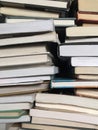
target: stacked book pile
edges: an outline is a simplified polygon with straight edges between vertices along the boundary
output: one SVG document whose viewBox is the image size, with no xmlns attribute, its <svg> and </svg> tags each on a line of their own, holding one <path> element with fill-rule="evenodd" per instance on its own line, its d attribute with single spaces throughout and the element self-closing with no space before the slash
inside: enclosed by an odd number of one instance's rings
<svg viewBox="0 0 98 130">
<path fill-rule="evenodd" d="M 31 122 L 32 123 L 22 123 L 22 128 L 29 129 L 40 129 L 47 130 L 51 129 L 60 130 L 81 130 L 86 129 L 90 130 L 94 129 L 98 129 L 98 121 L 98 106 L 97 99 L 84 98 L 82 97 L 65 95 L 55 94 L 48 94 L 38 93 L 36 96 L 35 108 L 31 109 L 30 110 L 30 116 L 32 117 Z"/>
<path fill-rule="evenodd" d="M 98 27 L 96 26 L 78 26 L 76 27 L 68 27 L 66 30 L 66 34 L 68 38 L 67 39 L 64 44 L 60 45 L 60 56 L 67 57 L 71 57 L 71 64 L 74 68 L 75 79 L 71 80 L 68 80 L 68 82 L 63 80 L 62 82 L 62 86 L 80 88 L 76 90 L 76 93 L 80 95 L 87 96 L 91 97 L 98 98 L 98 70 L 97 72 L 98 66 L 98 31 Z M 78 0 L 78 13 L 85 8 L 85 2 L 81 0 Z M 88 4 L 87 8 L 90 8 L 91 12 L 93 12 L 93 9 L 88 6 L 91 5 L 90 1 L 91 0 L 88 0 L 89 4 Z M 95 24 L 94 23 L 92 18 L 91 25 Z M 86 21 L 82 19 L 82 23 L 84 23 Z M 81 19 L 78 18 L 79 23 Z M 86 12 L 85 9 L 84 12 Z M 87 22 L 90 23 L 90 22 L 91 21 Z M 60 86 L 59 83 L 58 86 Z"/>
<path fill-rule="evenodd" d="M 28 114 L 28 110 L 33 107 L 34 103 L 35 97 L 33 93 L 37 92 L 46 91 L 49 89 L 49 81 L 51 80 L 51 76 L 57 73 L 58 73 L 58 68 L 54 65 L 53 60 L 53 56 L 51 52 L 49 51 L 51 47 L 51 45 L 53 49 L 53 45 L 57 44 L 58 40 L 57 36 L 55 32 L 54 25 L 52 20 L 40 20 L 36 22 L 35 21 L 31 22 L 15 23 L 4 23 L 0 24 L 0 77 L 0 123 L 19 122 L 28 122 L 30 121 L 30 117 Z"/>
<path fill-rule="evenodd" d="M 33 21 L 43 19 L 53 19 L 55 27 L 56 27 L 56 31 L 59 35 L 59 39 L 62 41 L 64 41 L 65 36 L 65 32 L 63 28 L 67 26 L 73 26 L 75 24 L 74 21 L 76 19 L 72 18 L 69 18 L 68 15 L 69 8 L 71 4 L 71 1 L 69 0 L 63 1 L 65 0 L 60 1 L 60 0 L 57 1 L 53 0 L 47 0 L 49 1 L 43 0 L 38 0 L 34 1 L 22 0 L 23 1 L 17 0 L 1 0 L 0 3 L 1 3 L 0 12 L 3 17 L 1 20 L 4 21 L 4 18 L 6 23 L 12 23 L 28 21 Z M 63 33 L 63 34 L 61 33 L 62 31 Z"/>
</svg>

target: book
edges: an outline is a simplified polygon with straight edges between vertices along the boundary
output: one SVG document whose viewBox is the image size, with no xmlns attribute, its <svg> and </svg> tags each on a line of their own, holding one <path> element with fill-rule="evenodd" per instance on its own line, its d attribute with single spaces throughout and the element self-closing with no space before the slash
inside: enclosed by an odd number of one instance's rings
<svg viewBox="0 0 98 130">
<path fill-rule="evenodd" d="M 55 94 L 41 93 L 37 93 L 36 96 L 36 100 L 35 98 L 36 103 L 41 103 L 46 104 L 47 103 L 48 104 L 49 103 L 58 105 L 57 104 L 63 105 L 66 104 L 70 106 L 72 105 L 73 106 L 77 106 L 81 108 L 81 107 L 84 108 L 89 108 L 97 110 L 98 108 L 97 100 L 95 99 L 91 99 L 83 97 L 76 96 L 72 95 L 63 95 L 65 94 L 61 95 L 59 94 Z M 68 100 L 65 100 L 66 99 Z"/>
<path fill-rule="evenodd" d="M 44 11 L 36 10 L 32 9 L 34 10 L 20 8 L 6 7 L 0 7 L 0 13 L 6 15 L 7 16 L 11 15 L 12 16 L 22 16 L 36 18 L 59 18 L 59 13 L 58 12 L 54 12 Z"/>
<path fill-rule="evenodd" d="M 79 20 L 86 23 L 86 22 L 89 23 L 96 23 L 97 25 L 98 21 L 98 14 L 96 12 L 95 14 L 86 12 L 78 12 L 77 15 L 78 20 Z"/>
<path fill-rule="evenodd" d="M 92 75 L 94 74 L 89 75 L 85 74 L 80 74 L 76 75 L 77 80 L 78 79 L 85 80 L 98 80 L 98 75 Z"/>
<path fill-rule="evenodd" d="M 66 112 L 80 113 L 90 114 L 98 116 L 98 110 L 87 108 L 82 107 L 78 106 L 63 104 L 59 104 L 45 103 L 36 103 L 36 105 L 35 105 L 37 109 L 51 110 L 53 111 Z"/>
<path fill-rule="evenodd" d="M 0 119 L 13 119 L 11 118 L 16 119 L 22 116 L 27 114 L 27 111 L 23 110 L 14 110 L 12 111 L 0 111 Z"/>
<path fill-rule="evenodd" d="M 0 78 L 9 78 L 13 77 L 13 78 L 17 77 L 21 77 L 25 76 L 23 77 L 32 76 L 39 76 L 52 75 L 58 73 L 58 67 L 52 66 L 36 66 L 38 67 L 34 66 L 29 66 L 31 67 L 25 67 L 19 68 L 21 67 L 17 68 L 4 69 L 2 70 L 1 68 L 0 73 Z"/>
<path fill-rule="evenodd" d="M 80 66 L 82 67 L 79 66 L 77 67 L 75 67 L 75 74 L 81 74 L 90 75 L 88 76 L 93 75 L 97 76 L 98 74 L 98 67 L 96 66 L 97 67 L 91 66 Z"/>
<path fill-rule="evenodd" d="M 40 3 L 39 0 L 34 1 L 22 0 L 24 1 L 14 0 L 15 1 L 11 0 L 1 0 L 1 4 L 5 6 L 7 5 L 8 7 L 8 5 L 21 6 L 22 4 L 22 7 L 27 5 L 33 8 L 35 5 L 35 7 L 46 8 L 44 7 L 50 8 L 54 8 L 64 10 L 68 8 L 68 1 L 63 1 L 65 2 L 59 1 L 51 0 L 53 1 L 49 0 L 48 1 L 44 0 L 40 0 Z"/>
<path fill-rule="evenodd" d="M 16 34 L 20 34 L 31 33 L 35 34 L 34 33 L 50 32 L 54 31 L 54 29 L 53 20 L 40 20 L 38 21 L 33 21 L 27 22 L 15 23 L 9 24 L 11 23 L 1 23 L 0 26 L 0 35 L 3 35 L 14 34 L 12 35 Z"/>
<path fill-rule="evenodd" d="M 0 123 L 19 123 L 26 122 L 30 122 L 30 116 L 28 115 L 24 115 L 16 119 L 0 119 Z"/>
<path fill-rule="evenodd" d="M 75 26 L 75 18 L 53 18 L 55 28 L 56 27 L 64 27 L 71 26 Z M 14 17 L 8 16 L 10 17 L 6 17 L 6 21 L 5 19 L 6 23 L 10 23 L 23 22 L 28 21 L 41 20 L 39 18 L 33 19 L 35 18 L 29 17 L 31 18 L 27 17 L 28 18 L 24 17 Z"/>
<path fill-rule="evenodd" d="M 48 63 L 52 64 L 52 61 L 51 56 L 50 56 L 47 54 L 36 54 L 34 55 L 30 55 L 18 56 L 8 57 L 0 58 L 0 67 L 6 67 L 10 66 L 8 67 L 15 66 L 20 66 L 27 65 L 31 65 L 38 64 L 36 65 L 45 63 L 48 64 Z"/>
<path fill-rule="evenodd" d="M 0 111 L 7 111 L 11 110 L 9 111 L 14 110 L 22 110 L 20 109 L 29 110 L 31 107 L 32 109 L 33 104 L 25 102 L 26 103 L 20 103 L 22 102 L 18 103 L 4 103 L 0 104 Z"/>
<path fill-rule="evenodd" d="M 97 0 L 91 1 L 93 0 L 85 0 L 87 1 L 83 0 L 78 0 L 78 9 L 79 11 L 90 12 L 98 12 L 98 7 L 97 3 L 98 1 Z"/>
<path fill-rule="evenodd" d="M 80 26 L 76 27 L 70 27 L 66 28 L 66 33 L 67 37 L 92 37 L 90 36 L 94 37 L 92 36 L 98 36 L 98 27 L 94 26 L 93 27 L 87 26 Z"/>
<path fill-rule="evenodd" d="M 53 129 L 56 130 L 77 130 L 75 127 L 75 129 L 71 127 L 70 128 L 66 127 L 61 127 L 50 125 L 37 124 L 23 123 L 22 124 L 22 128 L 29 129 L 37 129 L 42 130 L 40 129 L 47 130 Z"/>
<path fill-rule="evenodd" d="M 49 85 L 47 84 L 37 84 L 39 85 L 35 84 L 37 85 L 30 85 L 16 86 L 2 87 L 0 87 L 0 97 L 5 96 L 17 95 L 26 94 L 30 94 L 38 92 L 47 91 L 49 89 Z"/>
<path fill-rule="evenodd" d="M 0 58 L 5 58 L 5 59 L 9 57 L 16 57 L 25 56 L 29 56 L 32 55 L 30 56 L 37 55 L 38 54 L 40 58 L 40 55 L 44 54 L 46 54 L 44 55 L 49 54 L 49 52 L 47 48 L 45 43 L 40 44 L 38 43 L 37 43 L 33 45 L 23 45 L 11 46 L 7 47 L 9 46 L 3 47 L 1 47 L 0 50 Z"/>
<path fill-rule="evenodd" d="M 0 44 L 1 42 L 0 46 L 16 45 L 23 45 L 21 44 L 25 45 L 26 43 L 26 45 L 30 43 L 34 44 L 33 45 L 33 47 L 38 45 L 39 44 L 36 44 L 40 42 L 40 46 L 42 46 L 42 44 L 46 42 L 50 42 L 55 43 L 53 42 L 58 43 L 59 43 L 59 41 L 55 32 L 47 32 L 49 33 L 40 34 L 38 35 L 28 36 L 22 37 L 24 36 L 14 37 L 4 38 L 0 39 Z M 36 49 L 37 51 L 37 48 Z"/>
<path fill-rule="evenodd" d="M 51 82 L 51 88 L 57 88 L 55 89 L 60 88 L 97 88 L 98 86 L 98 82 L 96 81 L 88 81 L 84 80 L 70 79 L 53 79 Z"/>
<path fill-rule="evenodd" d="M 98 50 L 97 40 L 96 42 L 91 43 L 93 42 L 88 42 L 82 43 L 84 42 L 80 43 L 82 42 L 66 43 L 62 44 L 59 46 L 60 56 L 71 57 L 77 56 L 77 57 L 81 56 L 86 58 L 88 56 L 93 56 L 91 57 L 96 56 L 97 58 L 98 54 L 96 53 L 98 53 L 97 49 Z M 92 52 L 91 54 L 91 49 L 92 50 L 95 50 L 93 51 Z"/>
<path fill-rule="evenodd" d="M 66 44 L 69 43 L 70 46 L 70 43 L 74 45 L 76 43 L 76 45 L 81 43 L 83 45 L 85 44 L 86 45 L 86 44 L 90 44 L 91 46 L 92 44 L 89 43 L 94 43 L 96 46 L 98 39 L 97 37 L 92 38 L 91 36 L 90 38 L 85 38 L 84 36 L 83 38 L 73 39 L 72 41 L 71 39 L 67 39 L 65 41 Z M 73 43 L 74 43 L 74 44 Z"/>
<path fill-rule="evenodd" d="M 30 116 L 34 117 L 38 117 L 49 118 L 54 119 L 65 120 L 78 122 L 85 123 L 89 124 L 98 125 L 98 116 L 90 115 L 90 114 L 76 113 L 61 112 L 56 111 L 52 111 L 42 110 L 34 109 L 30 109 Z"/>
<path fill-rule="evenodd" d="M 0 104 L 5 103 L 15 103 L 13 102 L 17 103 L 22 102 L 26 102 L 33 103 L 35 100 L 35 95 L 37 94 L 32 93 L 34 94 L 26 94 L 16 95 L 8 96 L 0 97 Z"/>
<path fill-rule="evenodd" d="M 76 89 L 75 92 L 76 95 L 83 97 L 88 97 L 92 99 L 92 98 L 97 99 L 98 99 L 98 93 L 97 89 Z"/>
<path fill-rule="evenodd" d="M 74 66 L 96 66 L 97 68 L 98 64 L 97 62 L 98 60 L 97 59 L 98 57 L 72 57 L 71 60 L 71 65 Z"/>
<path fill-rule="evenodd" d="M 12 78 L 6 78 L 0 79 L 0 86 L 4 85 L 2 86 L 14 85 L 12 84 L 17 85 L 24 83 L 22 84 L 27 83 L 28 83 L 28 84 L 32 83 L 32 86 L 34 81 L 34 85 L 35 84 L 39 83 L 37 84 L 42 83 L 44 82 L 42 81 L 47 81 L 51 80 L 51 76 L 32 76 L 34 77 L 30 76 L 32 77 L 26 77 Z M 31 83 L 29 83 L 29 82 L 30 82 Z"/>
<path fill-rule="evenodd" d="M 95 129 L 93 128 L 97 129 L 98 126 L 89 124 L 75 122 L 73 121 L 62 120 L 56 119 L 47 118 L 37 117 L 32 117 L 31 122 L 32 124 L 36 124 L 40 125 L 38 124 L 42 125 L 40 124 L 47 125 L 58 126 L 58 127 L 62 126 L 60 127 L 66 127 L 70 128 L 71 127 L 77 129 L 85 129 L 83 128 L 91 129 Z"/>
</svg>

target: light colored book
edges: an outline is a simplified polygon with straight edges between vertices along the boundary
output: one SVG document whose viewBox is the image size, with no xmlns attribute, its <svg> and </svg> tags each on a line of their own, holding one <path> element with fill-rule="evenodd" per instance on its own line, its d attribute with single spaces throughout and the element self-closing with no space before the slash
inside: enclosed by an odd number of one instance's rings
<svg viewBox="0 0 98 130">
<path fill-rule="evenodd" d="M 64 27 L 71 26 L 75 26 L 75 19 L 73 18 L 56 18 L 58 19 L 54 18 L 53 19 L 55 27 Z M 24 17 L 26 18 L 23 18 L 19 17 L 21 18 L 17 17 L 19 18 L 11 17 L 13 18 L 7 17 L 6 19 L 6 23 L 11 23 L 22 22 L 29 21 L 40 20 L 40 19 L 28 18 Z"/>
<path fill-rule="evenodd" d="M 93 66 L 97 67 L 98 65 L 98 57 L 72 57 L 71 60 L 71 65 L 74 66 L 92 66 L 95 67 Z"/>
<path fill-rule="evenodd" d="M 49 118 L 54 119 L 65 120 L 78 122 L 85 123 L 89 124 L 98 125 L 98 116 L 90 115 L 90 114 L 76 113 L 62 112 L 55 111 L 51 111 L 47 110 L 49 111 L 44 110 L 32 109 L 30 109 L 30 116 L 34 117 L 38 117 Z"/>
<path fill-rule="evenodd" d="M 0 111 L 6 111 L 17 110 L 21 110 L 22 109 L 27 110 L 31 108 L 32 108 L 33 104 L 25 102 L 26 103 L 20 103 L 22 102 L 18 103 L 4 103 L 0 104 Z"/>
<path fill-rule="evenodd" d="M 19 123 L 26 122 L 30 122 L 30 116 L 28 115 L 24 115 L 22 116 L 17 119 L 0 119 L 0 123 Z"/>
<path fill-rule="evenodd" d="M 98 93 L 97 89 L 76 89 L 75 92 L 76 95 L 83 97 L 88 97 L 92 99 L 92 98 L 97 99 L 98 99 Z"/>
<path fill-rule="evenodd" d="M 63 1 L 65 2 L 59 1 L 51 0 L 53 1 L 49 0 L 40 0 L 40 3 L 39 0 L 34 1 L 22 0 L 23 1 L 16 0 L 12 1 L 14 0 L 1 0 L 1 2 L 3 5 L 7 5 L 10 4 L 8 5 L 12 4 L 18 6 L 19 5 L 26 6 L 24 5 L 29 5 L 33 7 L 34 6 L 41 7 L 39 8 L 44 7 L 45 9 L 45 7 L 49 8 L 50 6 L 50 8 L 63 9 L 63 10 L 67 9 L 68 3 L 68 1 Z"/>
<path fill-rule="evenodd" d="M 97 6 L 98 0 L 92 0 L 94 1 L 90 0 L 85 0 L 87 1 L 83 0 L 78 0 L 78 7 L 79 11 L 90 12 L 98 12 L 98 4 Z"/>
<path fill-rule="evenodd" d="M 27 102 L 32 103 L 35 101 L 35 95 L 37 94 L 32 93 L 34 94 L 26 94 L 20 95 L 6 96 L 0 97 L 0 104 L 5 103 L 14 103 L 25 102 L 23 103 Z"/>
<path fill-rule="evenodd" d="M 75 74 L 83 74 L 87 75 L 88 73 L 89 77 L 91 75 L 97 76 L 98 74 L 98 67 L 96 66 L 97 67 L 89 66 L 77 66 L 79 67 L 75 67 Z"/>
<path fill-rule="evenodd" d="M 58 104 L 46 103 L 37 103 L 35 104 L 36 108 L 41 109 L 48 110 L 52 110 L 62 112 L 70 112 L 81 113 L 90 114 L 98 116 L 98 110 L 94 109 L 87 108 L 73 105 L 62 104 Z"/>
<path fill-rule="evenodd" d="M 22 116 L 27 114 L 27 111 L 25 110 L 14 110 L 10 111 L 0 111 L 0 119 L 16 119 Z"/>
<path fill-rule="evenodd" d="M 0 78 L 9 78 L 13 77 L 13 78 L 18 77 L 22 77 L 25 76 L 23 77 L 30 76 L 42 76 L 49 75 L 47 76 L 52 75 L 53 75 L 57 73 L 58 73 L 58 68 L 54 66 L 38 66 L 40 67 L 36 66 L 38 67 L 30 66 L 31 67 L 27 67 L 23 68 L 25 67 L 20 68 L 16 68 L 12 69 L 13 68 L 0 70 Z"/>
<path fill-rule="evenodd" d="M 46 104 L 47 103 L 48 104 L 49 103 L 54 104 L 58 104 L 62 105 L 66 104 L 70 106 L 72 105 L 73 106 L 77 106 L 85 108 L 89 108 L 97 110 L 98 108 L 97 100 L 95 99 L 91 99 L 77 96 L 67 95 L 53 94 L 39 93 L 36 94 L 36 99 L 35 99 L 37 103 L 41 103 Z"/>
<path fill-rule="evenodd" d="M 89 37 L 94 36 L 98 36 L 98 27 L 94 26 L 91 27 L 91 26 L 86 27 L 88 26 L 79 26 L 77 27 L 70 27 L 66 28 L 66 35 L 69 37 L 87 37 L 85 36 Z"/>
<path fill-rule="evenodd" d="M 23 123 L 22 124 L 22 128 L 29 129 L 37 129 L 42 130 L 40 129 L 45 130 L 51 130 L 49 129 L 56 130 L 79 130 L 75 128 L 76 129 L 69 127 L 71 128 L 65 127 L 61 127 L 50 125 L 37 124 Z"/>
<path fill-rule="evenodd" d="M 49 89 L 49 85 L 47 84 L 39 84 L 37 85 L 29 85 L 19 86 L 5 87 L 0 87 L 0 96 L 6 96 L 11 95 L 9 96 L 14 95 L 26 94 L 30 94 L 38 92 L 47 91 Z"/>
<path fill-rule="evenodd" d="M 50 125 L 56 126 L 61 127 L 59 126 L 64 127 L 69 127 L 70 128 L 71 127 L 79 129 L 87 128 L 94 129 L 94 128 L 97 129 L 98 127 L 98 126 L 89 124 L 75 122 L 73 121 L 62 120 L 56 119 L 47 118 L 37 117 L 32 117 L 31 122 L 33 124 L 37 124 Z"/>
<path fill-rule="evenodd" d="M 9 46 L 2 48 L 0 48 L 0 58 L 7 57 L 14 57 L 23 56 L 38 55 L 40 56 L 42 54 L 49 54 L 49 53 L 46 47 L 46 44 L 35 44 L 33 45 L 24 45 L 20 46 L 22 45 L 18 46 L 19 45 L 15 46 L 11 46 L 7 47 Z M 8 40 L 7 38 L 6 40 Z"/>
<path fill-rule="evenodd" d="M 31 65 L 38 64 L 36 65 L 41 64 L 46 64 L 44 63 L 48 64 L 48 63 L 52 64 L 52 60 L 50 55 L 46 54 L 37 54 L 33 55 L 29 55 L 19 56 L 8 57 L 0 58 L 0 67 L 3 67 L 16 66 Z"/>
<path fill-rule="evenodd" d="M 51 83 L 51 88 L 57 88 L 55 89 L 60 88 L 98 88 L 98 81 L 94 81 L 92 80 L 88 81 L 87 79 L 87 81 L 85 80 L 71 79 L 53 79 Z"/>
<path fill-rule="evenodd" d="M 47 11 L 49 12 L 44 11 L 32 10 L 20 8 L 6 7 L 0 7 L 0 13 L 1 13 L 5 15 L 18 16 L 22 16 L 36 18 L 59 18 L 59 13 L 53 12 L 51 12 Z"/>
<path fill-rule="evenodd" d="M 61 44 L 59 50 L 60 48 L 60 56 L 71 57 L 78 56 L 76 57 L 83 56 L 81 57 L 85 56 L 83 57 L 92 56 L 96 56 L 97 58 L 98 54 L 98 50 L 97 52 L 98 48 L 98 45 L 96 44 L 97 40 L 94 44 L 94 41 L 92 45 L 92 42 L 87 43 L 83 44 L 83 42 L 81 43 L 71 43 L 73 44 L 69 43 L 66 43 L 62 45 Z M 91 49 L 92 50 L 95 50 L 93 51 L 92 52 L 91 54 Z"/>
<path fill-rule="evenodd" d="M 0 39 L 0 46 L 15 45 L 19 45 L 31 43 L 32 43 L 34 47 L 35 49 L 36 47 L 35 52 L 38 50 L 36 46 L 38 45 L 34 45 L 40 42 L 40 44 L 41 48 L 39 48 L 41 53 L 43 53 L 41 52 L 42 46 L 41 42 L 50 42 L 54 43 L 52 42 L 59 43 L 58 37 L 55 32 L 47 32 L 49 33 L 40 34 L 31 36 L 27 36 L 23 37 L 21 36 L 17 37 L 13 37 L 9 38 L 11 37 L 4 39 L 6 38 Z M 27 46 L 26 52 L 29 52 L 27 51 L 28 49 L 28 47 Z M 44 53 L 45 50 L 43 50 Z M 33 54 L 33 51 L 32 52 Z"/>
<path fill-rule="evenodd" d="M 88 74 L 89 75 L 86 74 L 77 74 L 76 77 L 77 79 L 86 80 L 98 80 L 98 75 L 93 74 L 95 75 L 92 74 L 90 75 Z"/>
<path fill-rule="evenodd" d="M 34 81 L 34 84 L 41 83 L 43 83 L 43 81 L 47 81 L 51 80 L 51 76 L 34 76 L 32 77 L 26 77 L 12 78 L 6 78 L 0 79 L 0 86 L 3 86 L 1 85 L 5 86 L 14 84 L 18 85 L 24 83 L 22 84 L 27 83 L 28 83 L 28 84 L 32 83 L 32 86 Z M 31 83 L 29 83 L 29 82 L 30 82 Z"/>
<path fill-rule="evenodd" d="M 29 33 L 35 33 L 46 32 L 50 32 L 54 31 L 54 27 L 53 20 L 41 20 L 37 21 L 33 21 L 27 22 L 15 23 L 9 24 L 11 23 L 1 23 L 0 26 L 0 35 L 15 34 L 17 34 L 22 33 L 20 34 L 24 33 L 22 34 Z"/>
</svg>

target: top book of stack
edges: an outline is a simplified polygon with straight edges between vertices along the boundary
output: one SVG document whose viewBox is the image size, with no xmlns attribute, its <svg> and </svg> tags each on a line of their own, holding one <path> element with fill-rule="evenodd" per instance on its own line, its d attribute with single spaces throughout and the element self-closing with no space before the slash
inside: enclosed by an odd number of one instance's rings
<svg viewBox="0 0 98 130">
<path fill-rule="evenodd" d="M 41 1 L 37 0 L 36 1 L 28 0 L 21 0 L 23 1 L 17 0 L 12 1 L 14 0 L 1 0 L 1 4 L 5 6 L 9 6 L 22 7 L 29 7 L 33 8 L 31 7 L 36 8 L 36 7 L 39 8 L 37 7 L 49 9 L 50 8 L 51 9 L 64 10 L 68 9 L 70 1 L 69 0 L 63 1 L 65 2 L 61 1 L 49 0 L 39 0 Z"/>
</svg>

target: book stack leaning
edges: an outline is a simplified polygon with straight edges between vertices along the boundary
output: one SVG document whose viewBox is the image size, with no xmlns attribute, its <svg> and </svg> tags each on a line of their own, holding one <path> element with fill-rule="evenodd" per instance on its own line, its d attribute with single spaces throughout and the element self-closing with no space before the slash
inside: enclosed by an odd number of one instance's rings
<svg viewBox="0 0 98 130">
<path fill-rule="evenodd" d="M 51 80 L 51 76 L 57 73 L 58 73 L 58 68 L 54 65 L 53 60 L 53 56 L 51 52 L 49 52 L 49 48 L 53 47 L 58 43 L 58 39 L 56 34 L 55 32 L 54 25 L 52 20 L 40 20 L 36 22 L 35 21 L 31 22 L 15 23 L 5 23 L 0 24 L 0 77 L 0 123 L 28 122 L 30 121 L 30 117 L 28 113 L 28 110 L 33 107 L 35 98 L 35 94 L 36 92 L 47 91 L 49 87 L 49 81 Z"/>
<path fill-rule="evenodd" d="M 69 83 L 71 87 L 72 85 L 76 88 L 79 88 L 77 89 L 76 90 L 76 94 L 90 97 L 98 99 L 98 28 L 97 26 L 91 26 L 95 23 L 92 18 L 92 21 L 80 20 L 77 16 L 77 22 L 80 23 L 80 22 L 85 23 L 85 22 L 90 24 L 92 25 L 86 26 L 68 27 L 66 30 L 66 34 L 68 38 L 65 42 L 64 44 L 60 45 L 60 56 L 67 57 L 71 57 L 71 64 L 74 68 L 75 79 L 71 82 Z M 91 11 L 92 13 L 94 9 L 89 7 L 89 3 L 90 5 L 92 1 L 88 0 L 88 3 L 86 7 L 85 6 L 85 2 L 81 0 L 78 0 L 78 12 L 82 10 L 87 7 L 90 8 Z M 98 21 L 96 21 L 96 25 L 98 24 Z M 84 11 L 86 12 L 85 9 Z M 68 85 L 67 83 L 66 85 Z"/>
</svg>

